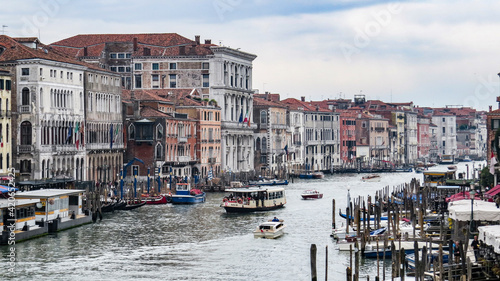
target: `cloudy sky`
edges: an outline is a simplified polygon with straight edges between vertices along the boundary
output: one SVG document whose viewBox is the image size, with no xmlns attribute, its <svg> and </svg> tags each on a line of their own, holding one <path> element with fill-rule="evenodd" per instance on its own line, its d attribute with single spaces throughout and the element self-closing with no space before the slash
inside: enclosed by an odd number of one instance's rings
<svg viewBox="0 0 500 281">
<path fill-rule="evenodd" d="M 202 41 L 209 38 L 213 42 L 255 54 L 253 87 L 261 92 L 266 91 L 281 94 L 282 98 L 305 96 L 307 100 L 333 99 L 339 97 L 352 99 L 354 95 L 363 94 L 369 99 L 397 102 L 411 101 L 420 106 L 464 105 L 486 110 L 490 104 L 496 108 L 496 97 L 500 95 L 500 62 L 500 18 L 498 14 L 500 2 L 491 0 L 473 1 L 452 0 L 432 1 L 333 0 L 199 0 L 165 1 L 93 0 L 81 1 L 59 0 L 33 0 L 17 1 L 3 1 L 0 16 L 5 34 L 12 36 L 40 36 L 41 41 L 48 44 L 78 34 L 101 33 L 176 33 L 191 39 L 200 34 Z"/>
</svg>

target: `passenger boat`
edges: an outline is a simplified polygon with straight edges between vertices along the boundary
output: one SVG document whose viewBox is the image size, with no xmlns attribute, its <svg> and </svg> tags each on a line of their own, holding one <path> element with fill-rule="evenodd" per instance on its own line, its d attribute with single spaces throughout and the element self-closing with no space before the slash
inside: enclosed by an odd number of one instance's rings
<svg viewBox="0 0 500 281">
<path fill-rule="evenodd" d="M 177 183 L 176 186 L 176 194 L 173 194 L 169 197 L 171 197 L 171 202 L 174 204 L 190 204 L 201 203 L 205 202 L 206 196 L 205 192 L 202 191 L 198 189 L 192 189 L 189 183 Z"/>
<path fill-rule="evenodd" d="M 364 182 L 379 182 L 381 178 L 380 175 L 376 174 L 372 174 L 364 176 L 362 178 L 363 183 Z"/>
<path fill-rule="evenodd" d="M 265 238 L 274 239 L 279 237 L 283 235 L 284 233 L 285 225 L 283 224 L 283 220 L 279 220 L 275 218 L 275 219 L 267 221 L 262 223 L 253 231 L 255 239 L 256 238 Z"/>
<path fill-rule="evenodd" d="M 240 188 L 234 188 L 226 189 L 225 192 L 229 194 L 224 197 L 221 207 L 225 208 L 226 212 L 235 212 L 242 213 L 258 211 L 268 211 L 284 207 L 286 203 L 285 188 L 278 186 L 252 186 L 254 187 Z"/>
<path fill-rule="evenodd" d="M 323 198 L 323 194 L 316 190 L 305 190 L 301 195 L 303 199 L 319 199 Z"/>
<path fill-rule="evenodd" d="M 258 181 L 249 181 L 249 186 L 253 186 L 270 185 L 288 185 L 288 181 L 286 180 L 277 180 L 275 179 L 273 180 L 262 179 Z"/>
<path fill-rule="evenodd" d="M 167 196 L 163 195 L 158 195 L 160 196 L 148 197 L 144 198 L 143 200 L 146 204 L 151 205 L 164 204 L 168 203 Z"/>
<path fill-rule="evenodd" d="M 133 200 L 133 201 L 126 202 L 128 203 L 121 209 L 126 210 L 132 210 L 143 206 L 146 205 L 146 202 L 137 200 Z"/>
</svg>

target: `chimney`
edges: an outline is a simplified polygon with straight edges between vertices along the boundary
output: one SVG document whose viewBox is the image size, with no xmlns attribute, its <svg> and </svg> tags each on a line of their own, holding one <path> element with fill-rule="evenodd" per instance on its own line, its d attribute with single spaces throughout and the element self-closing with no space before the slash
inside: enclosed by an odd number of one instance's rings
<svg viewBox="0 0 500 281">
<path fill-rule="evenodd" d="M 84 47 L 83 52 L 83 56 L 86 56 L 84 57 L 88 56 L 88 52 L 87 47 Z"/>
<path fill-rule="evenodd" d="M 182 55 L 186 55 L 185 46 L 179 46 L 179 54 Z"/>
<path fill-rule="evenodd" d="M 493 111 L 492 110 L 492 106 L 490 104 L 489 108 L 489 112 Z"/>
<path fill-rule="evenodd" d="M 146 46 L 143 51 L 143 55 L 146 56 L 150 56 L 151 55 L 151 51 L 150 48 L 146 48 Z"/>
<path fill-rule="evenodd" d="M 200 35 L 196 35 L 195 37 L 195 41 L 198 46 L 200 43 Z"/>
<path fill-rule="evenodd" d="M 138 47 L 138 39 L 139 38 L 135 37 L 133 39 L 133 50 L 136 51 L 137 51 Z"/>
<path fill-rule="evenodd" d="M 305 102 L 305 96 L 301 96 L 301 101 L 304 102 Z"/>
<path fill-rule="evenodd" d="M 205 42 L 205 44 L 211 44 L 211 39 L 206 39 Z"/>
</svg>

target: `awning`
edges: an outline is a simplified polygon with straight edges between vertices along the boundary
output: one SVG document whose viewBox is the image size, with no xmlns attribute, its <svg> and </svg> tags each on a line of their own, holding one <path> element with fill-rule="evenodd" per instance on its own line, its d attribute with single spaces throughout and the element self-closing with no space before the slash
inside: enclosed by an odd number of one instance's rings
<svg viewBox="0 0 500 281">
<path fill-rule="evenodd" d="M 487 198 L 492 198 L 499 193 L 500 193 L 500 185 L 498 185 L 496 186 L 484 193 L 484 197 Z"/>
<path fill-rule="evenodd" d="M 11 193 L 13 191 L 18 191 L 18 189 L 17 188 L 1 185 L 0 186 L 0 194 L 8 193 L 10 188 Z"/>
</svg>

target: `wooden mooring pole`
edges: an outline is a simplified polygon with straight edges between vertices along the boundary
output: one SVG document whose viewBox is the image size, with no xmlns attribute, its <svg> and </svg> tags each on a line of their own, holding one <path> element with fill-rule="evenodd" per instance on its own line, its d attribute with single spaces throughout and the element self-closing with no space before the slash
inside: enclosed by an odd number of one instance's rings
<svg viewBox="0 0 500 281">
<path fill-rule="evenodd" d="M 312 244 L 310 249 L 310 253 L 311 271 L 311 280 L 316 281 L 317 281 L 316 262 L 316 260 L 317 248 L 315 244 Z"/>
</svg>

